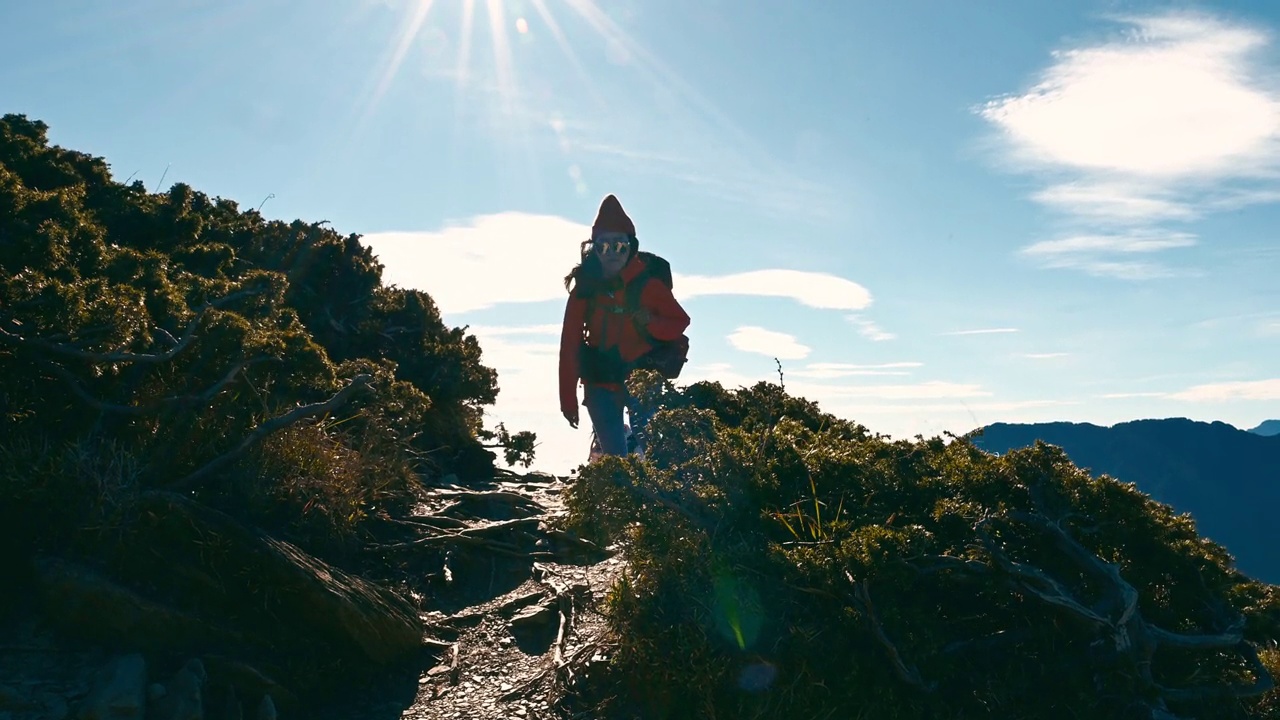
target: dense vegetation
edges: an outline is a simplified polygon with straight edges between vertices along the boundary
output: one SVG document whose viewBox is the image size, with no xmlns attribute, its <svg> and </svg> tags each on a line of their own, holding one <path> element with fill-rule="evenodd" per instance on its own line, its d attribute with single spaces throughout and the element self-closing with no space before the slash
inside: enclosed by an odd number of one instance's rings
<svg viewBox="0 0 1280 720">
<path fill-rule="evenodd" d="M 1275 532 L 1274 508 L 1280 506 L 1280 436 L 1267 436 L 1219 422 L 1199 422 L 1184 418 L 1134 420 L 1107 427 L 1086 423 L 993 424 L 985 427 L 974 443 L 991 452 L 1004 453 L 1011 449 L 1032 446 L 1037 438 L 1063 449 L 1075 464 L 1095 475 L 1105 474 L 1122 481 L 1133 483 L 1155 499 L 1194 517 L 1200 533 L 1223 545 L 1235 557 L 1238 567 L 1249 576 L 1271 583 L 1280 582 L 1280 548 L 1273 540 Z"/>
<path fill-rule="evenodd" d="M 492 474 L 495 456 L 485 447 L 503 447 L 509 464 L 531 460 L 534 436 L 483 427 L 483 408 L 497 396 L 496 373 L 482 364 L 481 347 L 465 330 L 446 326 L 428 293 L 382 285 L 380 265 L 356 235 L 342 236 L 322 223 L 278 222 L 176 183 L 164 193 L 149 193 L 141 182 L 117 183 L 102 159 L 49 144 L 46 124 L 8 114 L 0 120 L 0 450 L 0 527 L 22 558 L 34 551 L 97 554 L 130 511 L 131 498 L 150 489 L 178 491 L 340 563 L 361 540 L 367 520 L 408 501 L 416 479 L 452 473 L 475 479 Z"/>
<path fill-rule="evenodd" d="M 650 717 L 727 718 L 1191 717 L 1204 718 L 1280 717 L 1263 663 L 1277 669 L 1272 643 L 1280 634 L 1280 601 L 1273 588 L 1236 573 L 1224 549 L 1198 535 L 1192 521 L 1127 484 L 1091 476 L 1071 463 L 1060 449 L 1042 443 L 998 458 L 964 438 L 891 441 L 786 394 L 782 383 L 728 391 L 713 382 L 678 390 L 648 377 L 632 379 L 657 412 L 645 461 L 610 459 L 586 468 L 568 499 L 572 527 L 601 542 L 622 541 L 631 562 L 629 576 L 611 595 L 612 624 L 620 644 L 608 674 L 594 687 L 616 709 Z"/>
</svg>

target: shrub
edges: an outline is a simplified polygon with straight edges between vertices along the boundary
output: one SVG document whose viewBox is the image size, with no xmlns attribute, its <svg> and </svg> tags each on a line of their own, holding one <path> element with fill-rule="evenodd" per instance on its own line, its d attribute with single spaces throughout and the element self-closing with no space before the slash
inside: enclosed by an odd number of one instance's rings
<svg viewBox="0 0 1280 720">
<path fill-rule="evenodd" d="M 609 458 L 587 467 L 567 495 L 569 526 L 598 542 L 622 542 L 631 570 L 611 592 L 608 612 L 617 647 L 599 691 L 661 717 L 862 717 L 873 718 L 1018 717 L 1152 717 L 1167 710 L 1199 717 L 1257 717 L 1276 700 L 1235 697 L 1261 677 L 1255 649 L 1280 637 L 1280 605 L 1272 589 L 1235 573 L 1225 549 L 1197 535 L 1194 523 L 1125 483 L 1092 477 L 1045 443 L 997 458 L 956 437 L 891 441 L 765 383 L 731 392 L 711 382 L 677 390 L 650 377 L 633 381 L 639 393 L 663 406 L 653 417 L 646 460 Z"/>
</svg>

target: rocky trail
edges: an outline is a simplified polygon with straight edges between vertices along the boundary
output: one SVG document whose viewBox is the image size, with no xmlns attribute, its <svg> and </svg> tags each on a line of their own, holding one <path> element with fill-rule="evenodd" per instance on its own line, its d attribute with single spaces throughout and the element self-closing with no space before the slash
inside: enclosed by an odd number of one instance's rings
<svg viewBox="0 0 1280 720">
<path fill-rule="evenodd" d="M 508 718 L 539 720 L 593 717 L 592 708 L 579 706 L 577 690 L 591 679 L 592 669 L 608 659 L 611 648 L 601 613 L 605 595 L 625 565 L 614 548 L 601 548 L 556 527 L 565 513 L 561 495 L 571 479 L 500 471 L 492 482 L 461 484 L 453 477 L 425 489 L 412 515 L 390 520 L 395 538 L 369 549 L 389 571 L 380 583 L 394 588 L 418 608 L 424 629 L 421 650 L 410 662 L 396 664 L 370 681 L 343 690 L 317 708 L 303 701 L 303 715 L 324 720 L 467 719 Z M 216 688 L 204 688 L 209 675 L 228 676 L 228 668 L 211 668 L 194 659 L 174 669 L 143 667 L 140 655 L 111 654 L 90 643 L 61 641 L 34 614 L 0 628 L 0 720 L 21 720 L 106 717 L 175 720 L 291 717 L 285 702 L 278 711 L 268 695 L 287 693 L 260 678 L 249 678 L 253 693 L 239 701 Z M 252 676 L 252 666 L 231 669 Z"/>
<path fill-rule="evenodd" d="M 418 527 L 417 537 L 380 550 L 402 553 L 417 571 L 408 574 L 426 580 L 425 600 L 425 662 L 412 673 L 364 688 L 322 716 L 326 720 L 342 718 L 440 720 L 457 718 L 543 720 L 592 716 L 589 708 L 575 708 L 573 690 L 590 677 L 592 666 L 605 661 L 611 652 L 601 608 L 606 593 L 625 565 L 614 548 L 601 548 L 554 527 L 565 511 L 560 497 L 569 480 L 540 474 L 500 473 L 495 482 L 479 485 L 433 487 L 408 523 Z"/>
</svg>

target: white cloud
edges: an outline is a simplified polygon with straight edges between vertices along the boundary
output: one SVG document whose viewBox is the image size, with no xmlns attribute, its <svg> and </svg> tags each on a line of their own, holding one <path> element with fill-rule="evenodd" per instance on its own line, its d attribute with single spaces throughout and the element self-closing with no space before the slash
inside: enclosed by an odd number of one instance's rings
<svg viewBox="0 0 1280 720">
<path fill-rule="evenodd" d="M 563 278 L 579 260 L 580 242 L 590 236 L 589 226 L 554 216 L 506 212 L 482 216 L 432 232 L 387 232 L 366 234 L 362 239 L 384 265 L 383 282 L 428 292 L 445 315 L 461 314 L 507 303 L 526 303 L 565 299 Z M 765 269 L 719 276 L 673 274 L 675 296 L 682 301 L 697 297 L 722 295 L 786 298 L 811 308 L 849 311 L 867 308 L 872 302 L 871 292 L 857 283 L 831 274 L 784 269 Z M 676 267 L 679 259 L 668 256 Z"/>
<path fill-rule="evenodd" d="M 1028 359 L 1054 359 L 1068 356 L 1068 353 L 1062 352 L 1050 352 L 1046 353 L 1025 353 L 1021 356 Z"/>
<path fill-rule="evenodd" d="M 1249 401 L 1268 400 L 1280 400 L 1280 378 L 1260 380 L 1212 383 L 1198 385 L 1167 395 L 1173 399 L 1198 402 L 1225 402 L 1243 400 Z"/>
<path fill-rule="evenodd" d="M 1001 129 L 1025 159 L 1061 167 L 1162 178 L 1196 175 L 1232 174 L 1256 165 L 1259 156 L 1272 154 L 1280 128 L 1280 109 L 1274 96 L 1257 85 L 1259 70 L 1250 64 L 1250 53 L 1261 48 L 1268 39 L 1261 31 L 1196 15 L 1172 13 L 1163 16 L 1129 19 L 1137 32 L 1117 41 L 1054 53 L 1055 62 L 1029 92 L 989 102 L 981 114 Z"/>
<path fill-rule="evenodd" d="M 590 235 L 589 227 L 557 217 L 509 212 L 474 218 L 465 224 L 456 224 L 435 232 L 384 232 L 365 235 L 361 240 L 374 251 L 383 266 L 383 283 L 422 290 L 430 294 L 444 314 L 453 315 L 486 308 L 503 303 L 537 302 L 567 297 L 562 278 L 579 260 L 579 243 Z"/>
<path fill-rule="evenodd" d="M 744 352 L 755 353 L 784 360 L 802 359 L 810 354 L 811 348 L 799 343 L 794 336 L 753 326 L 744 326 L 736 329 L 727 339 L 735 348 Z"/>
<path fill-rule="evenodd" d="M 893 333 L 889 333 L 877 325 L 874 321 L 868 320 L 857 315 L 849 315 L 846 319 L 856 327 L 861 335 L 869 340 L 877 342 L 890 340 L 896 337 Z"/>
<path fill-rule="evenodd" d="M 541 325 L 519 326 L 479 326 L 475 325 L 469 326 L 469 332 L 479 337 L 483 336 L 494 337 L 520 335 L 558 335 L 561 331 L 561 324 L 543 324 Z"/>
<path fill-rule="evenodd" d="M 1052 53 L 1052 61 L 1028 90 L 990 101 L 977 111 L 996 128 L 1013 167 L 1044 174 L 1046 187 L 1031 194 L 1034 200 L 1063 213 L 1073 235 L 1024 247 L 1019 251 L 1043 267 L 1072 269 L 1099 277 L 1140 280 L 1195 274 L 1174 269 L 1156 259 L 1117 259 L 1116 254 L 1155 253 L 1194 245 L 1194 236 L 1161 230 L 1159 223 L 1194 221 L 1209 213 L 1280 201 L 1280 87 L 1261 53 L 1271 40 L 1269 33 L 1254 27 L 1192 12 L 1174 11 L 1151 16 L 1120 18 L 1128 31 L 1121 36 Z"/>
<path fill-rule="evenodd" d="M 987 329 L 977 329 L 945 332 L 940 334 L 944 336 L 962 336 L 971 335 L 994 334 L 1000 334 L 1015 333 L 1021 331 L 1017 328 L 991 328 Z"/>
<path fill-rule="evenodd" d="M 856 283 L 830 274 L 780 269 L 770 269 L 719 276 L 690 276 L 675 274 L 675 295 L 681 299 L 715 295 L 745 295 L 789 298 L 812 308 L 839 310 L 859 310 L 871 305 L 871 294 L 867 289 Z"/>
</svg>

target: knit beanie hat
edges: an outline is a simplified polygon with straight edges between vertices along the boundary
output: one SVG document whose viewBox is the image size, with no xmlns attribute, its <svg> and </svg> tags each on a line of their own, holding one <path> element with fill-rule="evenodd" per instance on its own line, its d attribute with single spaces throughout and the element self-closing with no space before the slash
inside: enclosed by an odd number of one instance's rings
<svg viewBox="0 0 1280 720">
<path fill-rule="evenodd" d="M 602 201 L 595 221 L 592 227 L 592 238 L 596 237 L 603 233 L 610 232 L 621 232 L 631 236 L 635 236 L 635 226 L 623 209 L 620 203 L 613 194 L 609 194 Z"/>
</svg>

